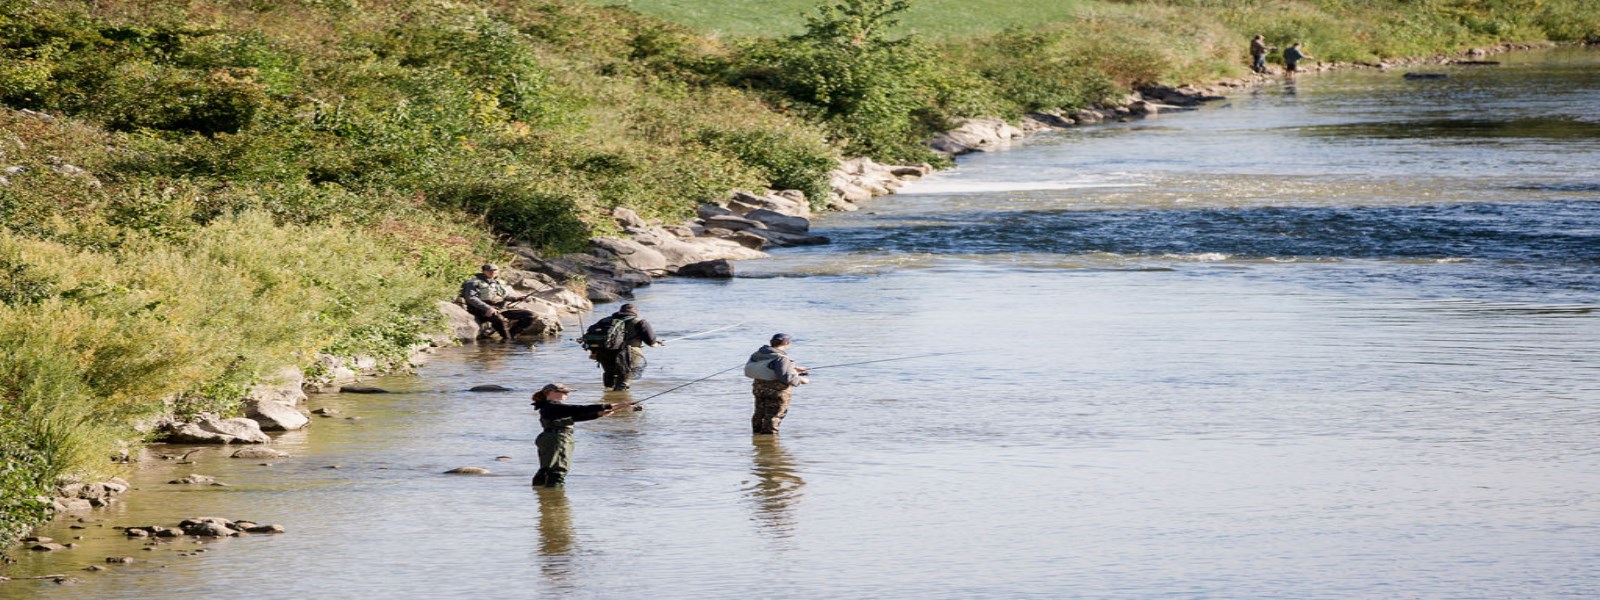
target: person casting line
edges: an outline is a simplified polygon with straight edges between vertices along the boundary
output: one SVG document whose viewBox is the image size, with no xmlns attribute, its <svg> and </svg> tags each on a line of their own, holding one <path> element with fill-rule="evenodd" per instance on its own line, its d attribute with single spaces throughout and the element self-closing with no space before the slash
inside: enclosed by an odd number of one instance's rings
<svg viewBox="0 0 1600 600">
<path fill-rule="evenodd" d="M 608 389 L 620 391 L 629 389 L 632 380 L 642 374 L 645 364 L 641 348 L 645 346 L 658 347 L 664 344 L 656 338 L 650 324 L 639 316 L 636 308 L 632 303 L 622 305 L 616 313 L 600 320 L 586 330 L 582 338 L 582 343 L 591 353 L 591 357 L 599 363 L 603 370 L 603 385 Z"/>
<path fill-rule="evenodd" d="M 560 488 L 564 486 L 574 449 L 574 426 L 576 422 L 592 420 L 607 416 L 630 405 L 625 403 L 609 404 L 568 405 L 563 403 L 572 390 L 561 383 L 550 383 L 532 395 L 532 402 L 539 414 L 542 430 L 535 440 L 539 458 L 539 468 L 531 482 L 534 487 Z"/>
<path fill-rule="evenodd" d="M 512 341 L 533 323 L 535 316 L 533 312 L 521 309 L 507 309 L 508 305 L 525 300 L 527 296 L 512 296 L 508 285 L 497 277 L 498 267 L 493 264 L 484 264 L 480 272 L 462 284 L 459 296 L 466 308 L 474 317 L 480 328 L 486 323 L 490 324 L 494 332 L 499 334 L 503 341 Z M 480 338 L 487 337 L 488 333 L 481 333 Z"/>
<path fill-rule="evenodd" d="M 781 423 L 789 408 L 792 388 L 810 382 L 806 377 L 807 369 L 796 364 L 786 353 L 792 341 L 792 336 L 780 333 L 773 336 L 768 345 L 762 347 L 750 356 L 744 367 L 744 374 L 753 380 L 752 389 L 755 401 L 755 409 L 752 418 L 753 434 L 777 434 Z"/>
</svg>

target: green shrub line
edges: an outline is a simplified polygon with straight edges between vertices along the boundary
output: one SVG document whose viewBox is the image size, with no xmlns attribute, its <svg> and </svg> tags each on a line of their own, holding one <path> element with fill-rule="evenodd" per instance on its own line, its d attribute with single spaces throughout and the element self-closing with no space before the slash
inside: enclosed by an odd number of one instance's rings
<svg viewBox="0 0 1600 600">
<path fill-rule="evenodd" d="M 135 2 L 131 0 L 14 0 L 0 4 L 0 289 L 0 545 L 47 517 L 45 497 L 61 482 L 113 475 L 109 455 L 146 441 L 133 425 L 163 416 L 234 413 L 255 381 L 285 364 L 312 365 L 317 353 L 397 359 L 440 326 L 434 306 L 478 263 L 512 242 L 554 253 L 585 250 L 590 237 L 616 232 L 608 216 L 618 206 L 670 223 L 734 189 L 800 189 L 819 207 L 829 194 L 828 173 L 847 155 L 889 162 L 943 162 L 924 142 L 960 119 L 1074 109 L 1121 101 L 1133 85 L 1215 80 L 1244 73 L 1243 43 L 1257 31 L 1279 46 L 1298 39 L 1323 61 L 1357 61 L 1444 53 L 1507 42 L 1600 40 L 1600 16 L 1579 0 L 1076 0 L 1051 4 L 1045 13 L 1002 0 L 783 0 L 761 5 L 781 28 L 728 38 L 701 31 L 740 31 L 751 3 L 730 10 L 730 0 L 633 0 L 632 7 L 690 19 L 683 25 L 597 0 L 488 0 Z"/>
</svg>

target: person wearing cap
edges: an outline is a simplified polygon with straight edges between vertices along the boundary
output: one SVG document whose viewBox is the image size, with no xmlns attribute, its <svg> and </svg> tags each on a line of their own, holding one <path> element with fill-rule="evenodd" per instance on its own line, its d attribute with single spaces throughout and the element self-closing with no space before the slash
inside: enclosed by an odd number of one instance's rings
<svg viewBox="0 0 1600 600">
<path fill-rule="evenodd" d="M 535 487 L 559 488 L 564 486 L 574 448 L 574 426 L 576 422 L 587 421 L 601 418 L 630 405 L 626 403 L 573 405 L 563 403 L 572 390 L 564 384 L 550 383 L 532 395 L 532 404 L 539 413 L 542 430 L 535 440 L 540 466 L 531 483 Z"/>
<path fill-rule="evenodd" d="M 655 335 L 652 326 L 639 316 L 637 309 L 632 303 L 621 305 L 616 313 L 598 321 L 587 329 L 583 337 L 584 344 L 591 352 L 591 357 L 599 363 L 603 370 L 603 384 L 605 388 L 617 391 L 628 390 L 632 380 L 641 374 L 646 365 L 641 348 L 645 346 L 657 347 L 664 344 Z"/>
<path fill-rule="evenodd" d="M 511 341 L 533 323 L 535 316 L 532 311 L 506 308 L 509 304 L 525 300 L 527 296 L 512 296 L 510 286 L 497 277 L 498 267 L 493 264 L 484 264 L 479 273 L 463 283 L 458 297 L 480 326 L 486 323 L 490 324 L 494 332 L 499 334 L 503 341 Z M 481 333 L 480 338 L 488 335 Z"/>
<path fill-rule="evenodd" d="M 777 434 L 782 420 L 786 415 L 790 402 L 792 388 L 810 382 L 806 377 L 807 369 L 799 366 L 785 354 L 792 342 L 792 337 L 779 332 L 773 336 L 767 345 L 763 346 L 750 356 L 744 368 L 745 375 L 753 380 L 752 389 L 755 401 L 755 409 L 752 418 L 753 434 Z"/>
</svg>

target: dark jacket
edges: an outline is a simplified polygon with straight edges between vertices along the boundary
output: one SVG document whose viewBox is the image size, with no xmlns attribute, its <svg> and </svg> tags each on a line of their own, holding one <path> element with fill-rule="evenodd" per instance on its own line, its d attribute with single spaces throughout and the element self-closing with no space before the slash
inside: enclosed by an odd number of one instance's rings
<svg viewBox="0 0 1600 600">
<path fill-rule="evenodd" d="M 535 403 L 535 408 L 539 412 L 541 425 L 546 432 L 562 433 L 571 431 L 576 422 L 588 421 L 600 418 L 601 414 L 609 406 L 605 404 L 572 405 L 546 400 L 542 400 Z"/>
<path fill-rule="evenodd" d="M 625 334 L 625 345 L 633 347 L 655 345 L 658 341 L 650 324 L 635 313 L 617 312 L 598 321 L 590 327 L 590 331 L 604 332 L 609 330 L 615 320 L 626 318 L 633 319 L 626 325 Z"/>
</svg>

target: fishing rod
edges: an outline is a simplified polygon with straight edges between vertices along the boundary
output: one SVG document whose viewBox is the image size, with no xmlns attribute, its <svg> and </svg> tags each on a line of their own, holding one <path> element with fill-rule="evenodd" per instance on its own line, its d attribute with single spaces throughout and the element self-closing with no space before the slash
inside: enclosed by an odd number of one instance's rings
<svg viewBox="0 0 1600 600">
<path fill-rule="evenodd" d="M 705 381 L 733 370 L 742 368 L 745 364 L 741 364 L 689 382 L 650 396 L 638 401 L 632 402 L 627 404 L 636 405 L 641 404 L 652 399 L 678 390 L 700 382 Z"/>
<path fill-rule="evenodd" d="M 828 365 L 806 369 L 807 373 L 816 369 L 863 365 L 867 364 L 923 358 L 968 353 L 972 351 L 958 351 L 956 352 L 946 352 L 897 357 L 867 361 Z M 744 367 L 741 364 L 672 388 L 630 404 L 637 405 L 652 399 L 684 388 L 697 383 L 708 380 L 724 373 Z"/>
<path fill-rule="evenodd" d="M 734 324 L 710 330 L 660 341 L 661 343 L 672 342 L 701 336 L 737 327 L 744 324 L 744 322 L 740 322 Z"/>
<path fill-rule="evenodd" d="M 885 362 L 896 361 L 967 353 L 972 351 L 959 351 L 957 352 L 947 352 L 923 354 L 857 362 L 836 364 L 805 368 L 806 372 L 814 371 L 819 369 L 841 367 L 854 366 Z"/>
</svg>

